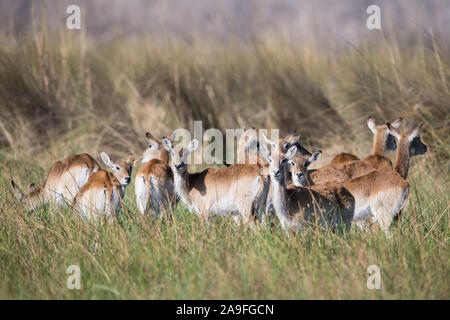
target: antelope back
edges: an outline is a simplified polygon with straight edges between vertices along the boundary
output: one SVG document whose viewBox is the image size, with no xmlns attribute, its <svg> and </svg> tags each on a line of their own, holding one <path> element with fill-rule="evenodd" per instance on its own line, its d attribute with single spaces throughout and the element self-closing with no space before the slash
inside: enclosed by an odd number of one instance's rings
<svg viewBox="0 0 450 320">
<path fill-rule="evenodd" d="M 349 162 L 340 163 L 335 165 L 331 165 L 308 171 L 308 175 L 311 185 L 317 185 L 324 184 L 330 182 L 341 183 L 359 176 L 361 176 L 369 173 L 377 169 L 362 161 L 351 161 Z"/>
<path fill-rule="evenodd" d="M 169 165 L 157 159 L 153 159 L 143 165 L 135 176 L 135 189 L 136 199 L 139 211 L 141 214 L 145 214 L 148 210 L 159 215 L 162 209 L 167 209 L 174 208 L 177 202 L 174 193 L 173 174 Z"/>
<path fill-rule="evenodd" d="M 56 162 L 52 166 L 49 171 L 45 182 L 43 186 L 38 188 L 32 184 L 27 194 L 20 191 L 15 183 L 12 182 L 13 189 L 18 198 L 26 202 L 28 209 L 32 210 L 40 204 L 43 204 L 49 201 L 53 201 L 59 206 L 71 203 L 79 191 L 86 183 L 89 177 L 101 169 L 97 161 L 87 154 L 82 154 L 74 155 Z"/>
<path fill-rule="evenodd" d="M 106 217 L 110 220 L 114 214 L 118 214 L 121 202 L 124 196 L 126 187 L 131 181 L 131 174 L 135 158 L 131 153 L 126 161 L 113 162 L 107 154 L 102 151 L 101 156 L 103 161 L 112 171 L 102 170 L 92 175 L 78 194 L 75 200 L 80 212 L 81 216 L 87 219 L 102 217 L 102 213 L 106 213 Z"/>
<path fill-rule="evenodd" d="M 210 213 L 218 215 L 237 215 L 244 219 L 245 223 L 251 221 L 252 210 L 257 197 L 263 195 L 264 184 L 265 180 L 261 173 L 261 168 L 257 165 L 234 165 L 229 167 L 218 169 L 207 169 L 202 172 L 193 174 L 189 174 L 186 189 L 187 196 L 181 198 L 187 198 L 191 205 L 197 213 L 204 214 Z"/>
</svg>

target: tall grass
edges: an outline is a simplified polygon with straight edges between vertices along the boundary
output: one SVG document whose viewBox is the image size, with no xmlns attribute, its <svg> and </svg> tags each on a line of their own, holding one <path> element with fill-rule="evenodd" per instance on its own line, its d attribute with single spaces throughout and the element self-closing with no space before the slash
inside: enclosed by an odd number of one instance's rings
<svg viewBox="0 0 450 320">
<path fill-rule="evenodd" d="M 401 43 L 387 36 L 355 48 L 350 45 L 338 53 L 320 50 L 314 43 L 293 44 L 287 40 L 222 43 L 199 39 L 191 43 L 175 41 L 157 41 L 150 38 L 118 39 L 97 43 L 83 35 L 50 34 L 39 30 L 20 41 L 4 36 L 0 50 L 0 266 L 0 298 L 151 298 L 283 298 L 290 299 L 313 298 L 448 298 L 449 286 L 449 140 L 450 81 L 449 52 L 430 33 L 415 37 L 413 43 Z M 313 228 L 296 237 L 287 238 L 279 227 L 250 231 L 225 218 L 207 225 L 179 206 L 170 220 L 139 216 L 135 206 L 133 185 L 126 192 L 126 208 L 118 221 L 110 226 L 98 227 L 84 223 L 68 209 L 59 211 L 49 205 L 29 214 L 15 201 L 9 189 L 9 179 L 13 177 L 23 186 L 33 182 L 42 183 L 52 162 L 73 153 L 88 152 L 97 158 L 103 149 L 118 157 L 130 151 L 138 153 L 145 147 L 143 135 L 148 130 L 155 135 L 165 135 L 177 127 L 191 128 L 193 120 L 202 120 L 205 127 L 229 128 L 248 127 L 280 128 L 283 135 L 297 128 L 309 148 L 324 150 L 323 165 L 338 152 L 345 151 L 364 156 L 370 151 L 371 137 L 363 121 L 370 114 L 382 122 L 402 116 L 410 121 L 425 122 L 423 139 L 428 146 L 428 154 L 413 159 L 409 180 L 412 186 L 410 202 L 399 223 L 392 227 L 394 238 L 388 241 L 382 233 L 365 234 L 355 230 L 344 236 Z M 66 268 L 73 264 L 81 265 L 82 290 L 68 290 Z M 381 267 L 382 290 L 368 290 L 366 268 L 373 263 Z"/>
</svg>

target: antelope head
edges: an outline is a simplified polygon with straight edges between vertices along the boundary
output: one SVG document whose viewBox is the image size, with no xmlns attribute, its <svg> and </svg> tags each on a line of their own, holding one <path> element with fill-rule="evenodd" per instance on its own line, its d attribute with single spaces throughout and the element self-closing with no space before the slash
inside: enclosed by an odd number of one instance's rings
<svg viewBox="0 0 450 320">
<path fill-rule="evenodd" d="M 162 143 L 165 149 L 170 153 L 172 160 L 172 167 L 175 173 L 183 174 L 187 172 L 187 165 L 189 162 L 189 157 L 192 152 L 197 148 L 199 144 L 198 140 L 194 139 L 190 142 L 187 148 L 178 145 L 174 147 L 171 140 L 167 139 L 168 138 L 163 138 Z"/>
<path fill-rule="evenodd" d="M 111 169 L 114 175 L 124 187 L 131 182 L 131 174 L 135 159 L 134 155 L 131 153 L 126 161 L 112 162 L 109 156 L 105 152 L 101 152 L 101 157 L 105 165 Z"/>
</svg>

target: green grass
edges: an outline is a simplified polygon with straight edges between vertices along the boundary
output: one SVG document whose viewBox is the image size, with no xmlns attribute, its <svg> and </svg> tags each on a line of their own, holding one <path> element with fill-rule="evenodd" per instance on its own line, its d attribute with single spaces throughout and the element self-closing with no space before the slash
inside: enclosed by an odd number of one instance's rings
<svg viewBox="0 0 450 320">
<path fill-rule="evenodd" d="M 388 36 L 369 40 L 357 48 L 349 46 L 338 52 L 322 50 L 314 43 L 295 44 L 282 40 L 251 43 L 220 43 L 208 40 L 188 44 L 180 41 L 158 42 L 148 38 L 138 40 L 118 39 L 97 43 L 81 34 L 47 34 L 44 29 L 20 40 L 3 37 L 0 54 L 0 298 L 13 299 L 289 299 L 369 299 L 449 299 L 449 245 L 449 139 L 450 81 L 449 52 L 445 45 L 429 35 L 413 36 L 409 43 L 399 43 Z M 139 154 L 145 146 L 143 135 L 147 131 L 162 136 L 179 127 L 192 128 L 192 120 L 203 120 L 204 127 L 233 128 L 242 127 L 281 128 L 281 135 L 298 128 L 309 150 L 323 149 L 322 166 L 338 152 L 344 151 L 363 156 L 369 152 L 371 136 L 363 121 L 368 114 L 376 117 L 378 122 L 391 120 L 398 116 L 425 123 L 422 139 L 428 145 L 428 154 L 412 159 L 409 181 L 412 186 L 409 202 L 400 222 L 392 226 L 393 238 L 387 241 L 382 232 L 368 234 L 353 230 L 342 237 L 326 230 L 307 229 L 303 234 L 288 238 L 278 226 L 251 231 L 223 217 L 206 224 L 179 206 L 170 220 L 139 216 L 135 205 L 133 185 L 128 188 L 125 199 L 127 209 L 116 223 L 102 227 L 86 224 L 69 209 L 59 211 L 48 205 L 28 214 L 15 202 L 8 182 L 12 177 L 23 187 L 32 182 L 43 183 L 50 164 L 73 153 L 88 152 L 98 159 L 103 149 L 118 158 L 132 151 Z M 382 269 L 382 290 L 367 290 L 367 267 L 374 264 Z M 66 269 L 73 264 L 80 265 L 82 290 L 68 290 Z"/>
<path fill-rule="evenodd" d="M 133 202 L 133 187 L 128 188 L 126 205 L 130 212 L 129 216 L 125 214 L 114 224 L 102 227 L 87 224 L 68 209 L 59 211 L 48 205 L 32 213 L 25 213 L 19 205 L 15 207 L 8 183 L 2 173 L 0 220 L 0 264 L 2 275 L 0 282 L 0 298 L 37 299 L 309 299 L 362 299 L 373 298 L 396 299 L 447 299 L 449 290 L 448 240 L 449 236 L 449 222 L 448 193 L 436 187 L 432 179 L 425 177 L 413 186 L 409 205 L 400 223 L 392 227 L 394 237 L 387 241 L 383 232 L 368 234 L 353 230 L 348 234 L 341 236 L 325 230 L 308 229 L 304 234 L 288 238 L 278 226 L 251 231 L 227 218 L 218 218 L 207 224 L 178 206 L 171 219 L 139 216 Z M 382 290 L 369 290 L 366 286 L 368 265 L 378 264 L 382 271 Z M 73 264 L 81 266 L 81 290 L 68 290 L 66 269 Z"/>
</svg>

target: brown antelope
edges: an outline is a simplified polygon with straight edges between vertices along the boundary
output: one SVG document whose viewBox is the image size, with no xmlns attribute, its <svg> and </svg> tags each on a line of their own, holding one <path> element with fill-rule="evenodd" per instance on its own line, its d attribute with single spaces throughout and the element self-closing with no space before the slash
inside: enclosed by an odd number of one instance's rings
<svg viewBox="0 0 450 320">
<path fill-rule="evenodd" d="M 376 126 L 373 117 L 368 117 L 367 122 L 368 126 L 374 134 L 374 141 L 372 154 L 361 160 L 346 161 L 332 164 L 310 171 L 309 178 L 314 185 L 325 184 L 331 182 L 340 183 L 361 176 L 368 174 L 376 169 L 379 169 L 385 167 L 392 168 L 391 160 L 384 156 L 385 150 L 395 150 L 397 147 L 395 139 L 389 131 L 386 125 L 382 125 Z M 402 122 L 402 117 L 394 121 L 394 125 L 391 124 L 392 127 L 398 128 Z M 343 153 L 341 159 L 346 157 Z"/>
<path fill-rule="evenodd" d="M 329 165 L 334 165 L 352 161 L 356 161 L 360 160 L 358 157 L 352 154 L 348 153 L 341 153 L 337 155 L 330 161 Z"/>
<path fill-rule="evenodd" d="M 350 193 L 343 188 L 338 186 L 333 192 L 321 192 L 307 188 L 288 188 L 286 182 L 287 169 L 286 165 L 289 160 L 293 158 L 297 152 L 295 145 L 290 148 L 280 160 L 279 148 L 275 142 L 266 138 L 267 142 L 271 145 L 271 152 L 263 146 L 262 151 L 269 164 L 269 168 L 271 183 L 273 207 L 283 229 L 287 231 L 297 232 L 302 230 L 302 221 L 316 221 L 320 224 L 335 227 L 348 229 L 353 216 L 354 206 L 354 200 Z M 313 157 L 307 160 L 309 164 L 319 157 Z"/>
<path fill-rule="evenodd" d="M 314 155 L 306 149 L 300 144 L 300 135 L 295 132 L 287 136 L 278 140 L 278 151 L 280 155 L 285 155 L 292 146 L 296 146 L 296 153 L 293 157 L 297 157 L 301 159 L 307 158 L 312 159 L 316 157 L 320 157 L 321 151 L 316 152 Z M 266 209 L 266 215 L 270 221 L 271 216 L 273 216 L 272 193 L 272 188 L 269 187 L 267 198 Z M 288 185 L 292 184 L 291 175 L 287 174 L 285 178 L 286 180 L 286 184 Z M 318 158 L 310 162 L 310 163 L 315 162 Z M 270 183 L 270 177 L 269 179 L 269 185 Z"/>
<path fill-rule="evenodd" d="M 47 178 L 43 186 L 37 187 L 33 184 L 29 186 L 29 191 L 26 195 L 21 191 L 14 181 L 11 181 L 12 188 L 17 198 L 24 203 L 27 210 L 33 210 L 39 206 L 52 201 L 59 207 L 66 204 L 70 205 L 79 191 L 86 183 L 90 177 L 101 169 L 97 161 L 87 154 L 82 154 L 74 155 L 56 162 L 51 168 L 48 173 Z"/>
<path fill-rule="evenodd" d="M 270 180 L 266 173 L 265 175 L 263 168 L 268 168 L 268 163 L 260 156 L 259 147 L 258 134 L 255 128 L 245 129 L 243 133 L 240 137 L 238 141 L 237 150 L 237 159 L 239 164 L 256 164 L 262 169 L 261 172 L 264 180 L 263 181 L 262 189 L 259 193 L 258 199 L 255 202 L 255 210 L 259 221 L 264 224 L 265 222 L 263 218 L 267 205 L 268 198 L 270 189 L 269 186 Z"/>
<path fill-rule="evenodd" d="M 264 184 L 264 177 L 261 173 L 261 169 L 259 165 L 255 164 L 238 164 L 218 169 L 214 169 L 210 168 L 198 173 L 189 174 L 187 170 L 188 157 L 198 146 L 198 142 L 196 139 L 192 140 L 187 148 L 182 147 L 178 145 L 174 147 L 169 139 L 165 138 L 162 141 L 163 146 L 170 152 L 172 160 L 171 164 L 174 177 L 174 183 L 175 191 L 181 201 L 185 204 L 189 211 L 201 216 L 205 217 L 210 214 L 217 215 L 231 215 L 235 218 L 236 222 L 242 221 L 251 225 L 255 222 L 252 212 L 256 203 L 263 192 Z"/>
<path fill-rule="evenodd" d="M 367 174 L 376 170 L 370 165 L 362 161 L 352 161 L 331 165 L 330 165 L 316 169 L 309 170 L 309 179 L 312 184 L 317 185 L 325 184 L 330 182 L 337 183 L 341 183 L 348 180 Z"/>
<path fill-rule="evenodd" d="M 113 172 L 102 170 L 92 175 L 87 182 L 81 189 L 76 197 L 75 202 L 79 210 L 81 216 L 86 219 L 92 219 L 101 218 L 104 212 L 106 215 L 106 219 L 109 223 L 113 216 L 118 214 L 127 185 L 131 182 L 131 174 L 135 156 L 131 154 L 126 161 L 112 162 L 110 158 L 106 153 L 102 152 L 101 157 L 106 166 Z"/>
<path fill-rule="evenodd" d="M 396 144 L 395 140 L 391 134 L 389 134 L 388 130 L 386 125 L 379 125 L 377 126 L 374 118 L 369 116 L 366 121 L 367 125 L 374 136 L 372 151 L 370 155 L 366 157 L 363 161 L 367 164 L 375 168 L 378 168 L 384 165 L 391 165 L 390 160 L 385 157 L 385 151 L 390 150 L 396 150 Z M 347 162 L 360 160 L 357 156 L 347 153 L 341 153 L 333 158 L 329 165 L 339 164 Z M 391 123 L 392 126 L 398 129 L 401 126 L 403 119 L 399 118 Z"/>
<path fill-rule="evenodd" d="M 169 152 L 163 147 L 162 142 L 147 132 L 146 136 L 149 146 L 144 152 L 142 156 L 142 162 L 144 164 L 137 173 L 135 179 L 135 192 L 138 209 L 141 214 L 146 214 L 148 210 L 153 213 L 159 215 L 162 209 L 173 209 L 177 203 L 174 191 L 173 176 L 172 170 L 169 164 Z"/>
<path fill-rule="evenodd" d="M 397 147 L 395 164 L 393 168 L 386 166 L 362 176 L 343 182 L 342 186 L 351 193 L 355 200 L 355 209 L 353 217 L 353 221 L 363 221 L 369 218 L 379 223 L 382 230 L 389 236 L 388 229 L 394 218 L 407 203 L 409 191 L 409 184 L 406 180 L 408 172 L 410 157 L 413 156 L 423 154 L 427 151 L 427 147 L 420 139 L 421 125 L 406 133 L 402 134 L 388 122 L 387 126 L 389 133 L 397 139 Z M 307 167 L 300 161 L 291 161 L 288 162 L 292 167 L 292 178 L 295 186 L 302 187 L 310 183 Z M 311 190 L 322 189 L 331 189 L 335 188 L 335 184 L 325 184 L 320 186 L 311 186 Z"/>
<path fill-rule="evenodd" d="M 267 169 L 269 165 L 264 158 L 260 156 L 259 144 L 257 131 L 253 128 L 251 129 L 246 129 L 238 142 L 238 157 L 243 157 L 249 153 L 248 163 L 257 163 L 262 168 Z M 265 203 L 257 202 L 257 209 L 260 222 L 265 223 L 263 216 L 265 214 L 269 222 L 271 221 L 273 215 L 272 194 L 272 190 L 270 187 L 270 178 L 267 170 L 264 176 L 265 181 L 260 199 L 266 199 Z M 312 154 L 299 143 L 300 135 L 295 132 L 283 138 L 279 138 L 278 141 L 279 153 L 282 154 L 286 153 L 293 145 L 297 146 L 297 151 L 296 156 L 303 157 L 308 157 Z M 290 181 L 291 177 L 289 175 L 286 180 Z"/>
</svg>

